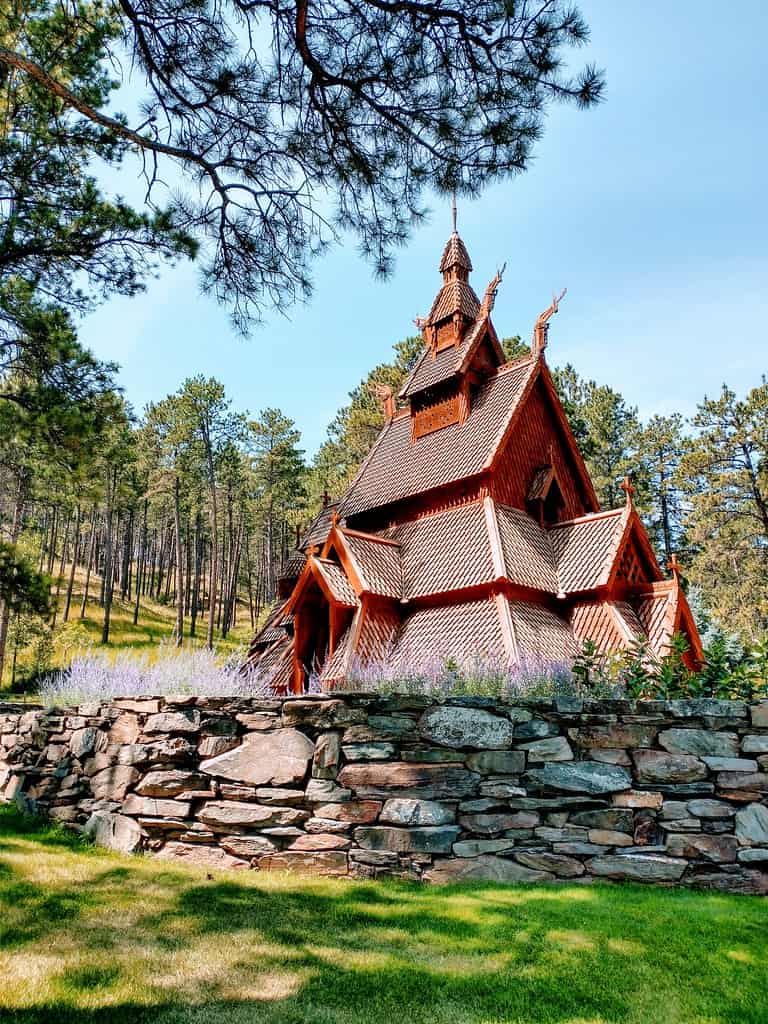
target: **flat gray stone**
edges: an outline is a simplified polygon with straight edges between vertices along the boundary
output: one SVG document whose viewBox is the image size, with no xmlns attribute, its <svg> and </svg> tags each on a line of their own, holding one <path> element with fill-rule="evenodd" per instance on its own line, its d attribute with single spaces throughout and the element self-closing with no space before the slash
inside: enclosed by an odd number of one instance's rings
<svg viewBox="0 0 768 1024">
<path fill-rule="evenodd" d="M 549 872 L 532 870 L 511 860 L 491 855 L 483 855 L 478 857 L 464 858 L 452 858 L 438 861 L 423 876 L 426 881 L 435 884 L 448 884 L 472 881 L 503 882 L 531 882 L 552 881 L 555 876 Z"/>
<path fill-rule="evenodd" d="M 259 859 L 259 870 L 276 870 L 318 875 L 341 876 L 348 874 L 347 852 L 340 850 L 330 850 L 313 852 L 284 850 Z"/>
<path fill-rule="evenodd" d="M 161 797 L 173 797 L 186 790 L 201 790 L 209 788 L 210 780 L 196 773 L 175 769 L 150 771 L 135 788 L 137 793 L 142 796 Z"/>
<path fill-rule="evenodd" d="M 575 792 L 598 794 L 615 792 L 631 789 L 632 781 L 628 772 L 623 767 L 597 762 L 582 761 L 546 764 L 543 768 L 527 771 L 525 779 L 538 786 Z"/>
<path fill-rule="evenodd" d="M 571 815 L 569 820 L 571 824 L 592 829 L 607 829 L 629 833 L 633 830 L 634 817 L 631 810 L 622 808 L 611 808 L 602 810 L 583 811 Z"/>
<path fill-rule="evenodd" d="M 394 798 L 386 801 L 381 812 L 380 821 L 391 824 L 407 826 L 436 826 L 455 822 L 455 812 L 450 806 L 432 801 L 404 798 Z"/>
<path fill-rule="evenodd" d="M 747 792 L 763 793 L 768 792 L 768 773 L 759 772 L 753 773 L 729 772 L 722 772 L 717 775 L 717 785 L 719 789 L 732 790 L 740 790 Z"/>
<path fill-rule="evenodd" d="M 127 796 L 123 803 L 122 809 L 124 814 L 135 816 L 184 819 L 190 815 L 191 805 L 189 801 L 181 801 L 170 799 L 159 799 L 151 797 L 141 796 L 132 793 Z"/>
<path fill-rule="evenodd" d="M 712 799 L 699 799 L 688 802 L 687 809 L 692 816 L 710 819 L 728 818 L 734 816 L 736 812 L 736 808 L 726 802 Z"/>
<path fill-rule="evenodd" d="M 139 777 L 139 773 L 134 767 L 127 765 L 116 765 L 102 769 L 90 778 L 91 789 L 94 797 L 101 800 L 122 800 L 125 796 L 127 790 L 135 784 Z"/>
<path fill-rule="evenodd" d="M 703 859 L 711 862 L 722 863 L 732 863 L 736 861 L 738 849 L 738 841 L 735 836 L 729 835 L 682 834 L 677 833 L 668 835 L 667 846 L 669 854 L 674 857 L 684 857 L 690 859 Z"/>
<path fill-rule="evenodd" d="M 758 764 L 756 760 L 731 757 L 704 756 L 702 759 L 710 770 L 714 771 L 741 772 L 750 773 L 758 771 Z"/>
<path fill-rule="evenodd" d="M 92 838 L 96 845 L 119 852 L 128 854 L 136 852 L 141 848 L 143 841 L 142 829 L 134 820 L 121 814 L 116 814 L 103 810 L 93 813 L 86 823 L 84 830 L 85 834 Z"/>
<path fill-rule="evenodd" d="M 707 779 L 707 767 L 699 758 L 690 755 L 665 753 L 654 750 L 635 750 L 632 754 L 635 763 L 637 779 L 645 783 L 687 783 Z"/>
<path fill-rule="evenodd" d="M 220 837 L 218 841 L 220 846 L 233 856 L 241 858 L 258 858 L 276 852 L 278 848 L 275 843 L 265 836 L 232 835 Z"/>
<path fill-rule="evenodd" d="M 568 734 L 579 747 L 598 748 L 623 748 L 628 747 L 643 748 L 652 746 L 657 733 L 657 728 L 649 725 L 618 723 L 589 726 L 570 729 Z"/>
<path fill-rule="evenodd" d="M 521 744 L 518 749 L 525 751 L 529 762 L 572 761 L 574 756 L 573 752 L 567 740 L 562 735 L 538 740 L 528 743 Z"/>
<path fill-rule="evenodd" d="M 514 728 L 509 720 L 479 709 L 448 706 L 440 706 L 429 709 L 419 719 L 419 730 L 422 737 L 438 745 L 455 748 L 494 749 L 510 747 L 514 736 Z"/>
<path fill-rule="evenodd" d="M 390 760 L 396 755 L 396 748 L 392 743 L 383 741 L 365 743 L 347 744 L 342 747 L 342 752 L 346 761 L 352 762 L 371 761 L 383 761 Z"/>
<path fill-rule="evenodd" d="M 739 752 L 739 740 L 737 734 L 730 732 L 719 732 L 699 729 L 673 728 L 659 733 L 658 740 L 660 745 L 670 753 L 718 756 L 725 757 L 737 757 Z"/>
<path fill-rule="evenodd" d="M 200 771 L 213 776 L 254 785 L 290 785 L 304 780 L 314 752 L 314 744 L 307 736 L 295 729 L 287 728 L 272 732 L 253 732 L 246 734 L 241 745 L 214 758 L 203 761 L 200 765 Z"/>
<path fill-rule="evenodd" d="M 744 753 L 750 753 L 759 754 L 768 753 L 768 735 L 745 735 L 742 739 L 742 749 Z"/>
<path fill-rule="evenodd" d="M 479 856 L 489 854 L 497 854 L 511 851 L 515 845 L 515 840 L 507 837 L 502 839 L 468 839 L 455 842 L 452 849 L 454 856 L 463 858 Z"/>
<path fill-rule="evenodd" d="M 750 863 L 768 863 L 768 848 L 764 849 L 758 848 L 749 848 L 741 850 L 738 854 L 738 858 L 739 862 Z"/>
<path fill-rule="evenodd" d="M 585 870 L 584 866 L 578 859 L 561 854 L 551 853 L 547 851 L 530 851 L 517 851 L 514 856 L 517 861 L 526 867 L 536 870 L 551 872 L 558 877 L 577 877 L 583 875 Z"/>
<path fill-rule="evenodd" d="M 357 798 L 368 798 L 406 796 L 422 799 L 459 799 L 474 794 L 481 776 L 462 767 L 442 764 L 420 764 L 404 762 L 389 762 L 385 764 L 375 763 L 348 765 L 343 768 L 338 778 L 340 784 L 350 789 Z"/>
<path fill-rule="evenodd" d="M 171 860 L 176 859 L 201 867 L 221 869 L 243 869 L 249 866 L 248 860 L 234 857 L 218 846 L 173 841 L 165 843 L 161 850 L 156 854 L 159 858 Z"/>
<path fill-rule="evenodd" d="M 69 748 L 73 756 L 81 760 L 97 750 L 103 750 L 107 744 L 107 738 L 105 734 L 92 727 L 87 727 L 76 730 L 72 733 L 69 743 Z"/>
<path fill-rule="evenodd" d="M 293 826 L 307 818 L 307 813 L 293 808 L 269 806 L 232 801 L 208 801 L 196 814 L 196 818 L 215 829 L 230 830 L 237 827 Z"/>
<path fill-rule="evenodd" d="M 455 826 L 449 826 L 414 828 L 399 828 L 384 826 L 359 826 L 354 831 L 355 842 L 363 849 L 380 850 L 402 853 L 448 853 L 461 830 Z"/>
<path fill-rule="evenodd" d="M 736 835 L 743 846 L 762 846 L 768 844 L 768 808 L 761 804 L 753 803 L 737 811 L 735 829 Z"/>
<path fill-rule="evenodd" d="M 305 798 L 308 803 L 342 803 L 350 800 L 352 795 L 351 790 L 343 787 L 331 780 L 317 779 L 313 778 L 309 780 L 306 787 Z"/>
<path fill-rule="evenodd" d="M 747 712 L 747 706 L 744 702 L 710 698 L 688 699 L 672 700 L 667 703 L 667 707 L 673 716 L 679 718 L 703 717 L 712 718 L 746 718 Z"/>
<path fill-rule="evenodd" d="M 533 828 L 539 824 L 540 819 L 538 813 L 521 811 L 513 813 L 480 813 L 459 816 L 459 823 L 465 831 L 485 835 L 497 834 L 508 830 Z"/>
<path fill-rule="evenodd" d="M 676 881 L 681 878 L 687 866 L 686 860 L 655 854 L 641 854 L 629 853 L 600 856 L 592 858 L 587 865 L 589 871 L 596 876 L 643 881 Z"/>
<path fill-rule="evenodd" d="M 478 772 L 484 775 L 518 775 L 525 769 L 525 756 L 522 752 L 515 750 L 491 750 L 470 754 L 466 759 L 467 766 L 470 770 Z"/>
<path fill-rule="evenodd" d="M 531 719 L 521 724 L 518 724 L 515 729 L 515 740 L 531 740 L 549 738 L 556 736 L 561 732 L 560 728 L 557 724 L 541 719 Z"/>
<path fill-rule="evenodd" d="M 201 718 L 200 712 L 195 709 L 185 709 L 171 712 L 163 712 L 152 715 L 147 719 L 143 729 L 145 734 L 173 733 L 190 734 L 200 732 Z"/>
<path fill-rule="evenodd" d="M 753 726 L 758 727 L 763 727 L 768 728 L 768 701 L 765 701 L 752 705 L 750 710 L 751 714 L 751 721 Z"/>
</svg>

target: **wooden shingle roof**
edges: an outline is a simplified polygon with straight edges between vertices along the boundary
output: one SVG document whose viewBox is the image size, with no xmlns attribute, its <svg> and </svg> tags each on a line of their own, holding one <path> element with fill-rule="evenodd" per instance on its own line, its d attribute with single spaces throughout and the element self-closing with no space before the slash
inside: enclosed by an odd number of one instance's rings
<svg viewBox="0 0 768 1024">
<path fill-rule="evenodd" d="M 538 371 L 537 360 L 528 360 L 501 368 L 481 386 L 473 402 L 471 414 L 465 423 L 451 425 L 420 438 L 414 444 L 411 439 L 411 419 L 407 416 L 396 417 L 386 424 L 339 506 L 339 514 L 348 516 L 397 501 L 454 481 L 477 475 L 487 468 L 520 401 Z"/>
<path fill-rule="evenodd" d="M 626 525 L 629 512 L 625 507 L 610 511 L 596 513 L 553 526 L 549 531 L 556 560 L 559 587 L 566 593 L 590 590 L 607 584 Z"/>
</svg>

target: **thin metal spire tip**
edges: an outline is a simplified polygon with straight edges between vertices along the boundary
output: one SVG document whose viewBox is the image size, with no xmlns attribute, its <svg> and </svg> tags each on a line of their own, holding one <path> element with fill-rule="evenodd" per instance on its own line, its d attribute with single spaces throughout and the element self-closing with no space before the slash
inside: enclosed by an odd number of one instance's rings
<svg viewBox="0 0 768 1024">
<path fill-rule="evenodd" d="M 452 194 L 452 227 L 453 233 L 457 233 L 457 214 L 456 195 L 454 191 Z"/>
</svg>

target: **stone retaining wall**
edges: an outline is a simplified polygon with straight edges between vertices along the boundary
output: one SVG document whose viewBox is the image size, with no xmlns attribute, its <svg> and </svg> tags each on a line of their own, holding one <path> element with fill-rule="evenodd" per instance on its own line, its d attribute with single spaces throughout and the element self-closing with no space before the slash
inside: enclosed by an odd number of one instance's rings
<svg viewBox="0 0 768 1024">
<path fill-rule="evenodd" d="M 394 875 L 436 882 L 477 879 L 508 881 L 626 879 L 764 894 L 768 891 L 768 702 L 752 705 L 708 699 L 670 702 L 584 701 L 570 698 L 506 703 L 467 698 L 446 699 L 352 695 L 251 701 L 188 697 L 121 700 L 60 711 L 0 706 L 0 797 L 93 835 L 99 843 L 125 851 L 141 850 L 215 867 L 291 869 L 360 877 Z"/>
</svg>

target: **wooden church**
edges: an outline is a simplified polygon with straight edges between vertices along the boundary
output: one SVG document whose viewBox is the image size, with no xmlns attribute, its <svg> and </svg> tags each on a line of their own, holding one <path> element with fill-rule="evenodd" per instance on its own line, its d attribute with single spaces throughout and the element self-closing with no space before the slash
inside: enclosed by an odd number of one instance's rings
<svg viewBox="0 0 768 1024">
<path fill-rule="evenodd" d="M 426 657 L 465 658 L 476 655 L 526 664 L 567 660 L 590 638 L 603 651 L 624 649 L 643 636 L 658 655 L 664 654 L 675 631 L 687 636 L 692 664 L 701 660 L 701 642 L 674 565 L 671 579 L 664 578 L 632 500 L 632 487 L 625 481 L 626 503 L 620 508 L 601 511 L 591 480 L 557 395 L 545 359 L 549 318 L 557 311 L 557 300 L 536 320 L 530 354 L 507 363 L 491 319 L 499 273 L 479 300 L 469 281 L 472 263 L 455 226 L 438 265 L 444 279 L 427 318 L 417 321 L 426 344 L 398 397 L 381 388 L 386 424 L 344 496 L 323 509 L 284 568 L 280 584 L 281 602 L 253 642 L 248 661 L 280 691 L 303 692 L 312 674 L 328 689 L 344 680 L 350 665 L 388 658 L 393 667 L 418 665 Z"/>
</svg>

